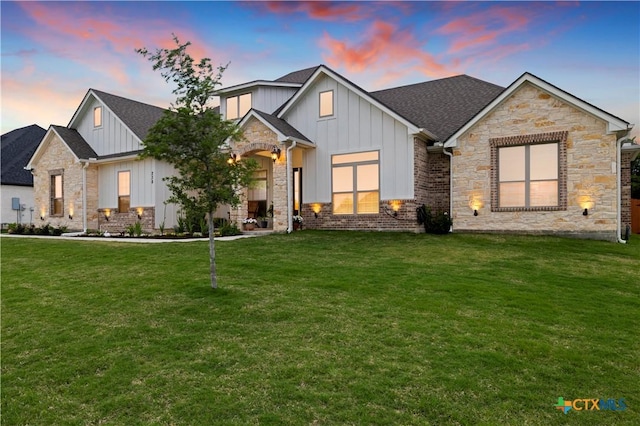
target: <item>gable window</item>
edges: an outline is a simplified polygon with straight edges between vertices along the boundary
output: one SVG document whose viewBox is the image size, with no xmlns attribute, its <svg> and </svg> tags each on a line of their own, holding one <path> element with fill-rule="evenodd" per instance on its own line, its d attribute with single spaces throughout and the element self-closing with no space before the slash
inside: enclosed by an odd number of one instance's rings
<svg viewBox="0 0 640 426">
<path fill-rule="evenodd" d="M 328 91 L 320 92 L 319 96 L 320 102 L 320 117 L 326 117 L 334 115 L 333 98 L 333 90 Z"/>
<path fill-rule="evenodd" d="M 555 132 L 541 135 L 527 135 L 504 138 L 496 138 L 491 140 L 493 169 L 492 188 L 492 211 L 543 210 L 557 210 L 566 209 L 566 132 Z"/>
<path fill-rule="evenodd" d="M 252 100 L 251 93 L 241 95 L 227 98 L 226 101 L 226 118 L 230 120 L 233 119 L 237 119 L 243 117 L 251 108 L 252 104 Z"/>
<path fill-rule="evenodd" d="M 118 174 L 118 212 L 123 213 L 128 212 L 130 208 L 130 171 L 119 171 Z"/>
<path fill-rule="evenodd" d="M 332 202 L 334 214 L 379 214 L 379 151 L 365 152 L 332 156 Z"/>
<path fill-rule="evenodd" d="M 63 207 L 64 203 L 63 196 L 63 176 L 61 171 L 54 171 L 50 176 L 50 216 L 63 216 Z"/>
<path fill-rule="evenodd" d="M 102 125 L 102 108 L 103 107 L 99 106 L 94 108 L 93 121 L 94 119 L 94 128 L 101 127 Z"/>
</svg>

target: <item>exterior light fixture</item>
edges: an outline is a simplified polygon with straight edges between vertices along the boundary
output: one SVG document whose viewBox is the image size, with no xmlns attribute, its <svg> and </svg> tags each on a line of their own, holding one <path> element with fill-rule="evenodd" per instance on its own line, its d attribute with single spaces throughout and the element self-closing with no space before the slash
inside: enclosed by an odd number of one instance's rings
<svg viewBox="0 0 640 426">
<path fill-rule="evenodd" d="M 316 203 L 312 205 L 312 209 L 314 213 L 315 218 L 317 219 L 319 214 L 321 210 L 321 205 L 320 203 Z"/>
<path fill-rule="evenodd" d="M 476 209 L 474 209 L 474 213 L 473 214 L 474 216 L 478 216 L 478 210 Z"/>
<path fill-rule="evenodd" d="M 234 165 L 237 161 L 237 154 L 233 153 L 230 153 L 230 156 L 227 162 L 230 165 Z"/>
<path fill-rule="evenodd" d="M 274 164 L 278 158 L 279 158 L 281 153 L 281 149 L 279 147 L 275 146 L 274 145 L 271 151 L 271 159 L 273 160 Z"/>
<path fill-rule="evenodd" d="M 401 201 L 397 200 L 391 200 L 390 203 L 391 208 L 393 211 L 393 216 L 396 217 L 398 216 L 398 211 L 400 210 L 402 203 Z"/>
<path fill-rule="evenodd" d="M 107 221 L 109 221 L 110 217 L 110 213 L 111 213 L 109 209 L 106 209 L 104 213 L 105 219 Z"/>
<path fill-rule="evenodd" d="M 40 218 L 41 221 L 44 221 L 44 215 L 41 215 Z"/>
<path fill-rule="evenodd" d="M 588 208 L 584 208 L 583 212 L 582 213 L 583 216 L 587 216 L 588 214 Z"/>
<path fill-rule="evenodd" d="M 68 217 L 71 221 L 73 219 L 73 215 L 71 214 L 69 214 Z"/>
<path fill-rule="evenodd" d="M 144 211 L 145 210 L 141 207 L 140 207 L 136 209 L 137 213 L 137 216 L 140 221 L 142 219 L 142 215 Z"/>
</svg>

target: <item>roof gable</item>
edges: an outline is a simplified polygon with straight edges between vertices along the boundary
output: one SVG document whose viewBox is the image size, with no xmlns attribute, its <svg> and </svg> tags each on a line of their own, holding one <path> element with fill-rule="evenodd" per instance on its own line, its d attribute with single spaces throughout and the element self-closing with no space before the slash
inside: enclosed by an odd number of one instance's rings
<svg viewBox="0 0 640 426">
<path fill-rule="evenodd" d="M 242 119 L 239 123 L 239 127 L 243 127 L 251 118 L 255 118 L 275 133 L 278 141 L 283 142 L 289 140 L 299 142 L 306 145 L 313 145 L 313 143 L 295 128 L 285 121 L 275 116 L 252 108 Z"/>
<path fill-rule="evenodd" d="M 43 154 L 54 136 L 57 136 L 67 148 L 77 161 L 82 161 L 94 160 L 99 157 L 84 139 L 76 130 L 61 126 L 51 125 L 27 164 L 26 168 L 32 169 Z"/>
<path fill-rule="evenodd" d="M 35 124 L 11 131 L 1 136 L 1 185 L 33 186 L 33 177 L 31 173 L 25 169 L 29 161 L 46 133 L 46 130 Z"/>
<path fill-rule="evenodd" d="M 371 94 L 345 78 L 336 73 L 324 65 L 319 65 L 298 91 L 280 108 L 275 113 L 278 118 L 283 118 L 310 89 L 315 82 L 323 75 L 333 79 L 356 93 L 363 98 L 387 114 L 393 117 L 408 127 L 410 133 L 414 134 L 416 133 L 425 132 L 429 138 L 434 136 L 428 130 L 419 128 L 419 126 L 375 98 Z"/>
<path fill-rule="evenodd" d="M 611 133 L 630 129 L 629 123 L 561 89 L 530 73 L 525 72 L 498 96 L 470 119 L 446 140 L 445 147 L 453 147 L 457 146 L 457 140 L 461 136 L 484 117 L 499 106 L 517 90 L 525 84 L 530 84 L 548 93 L 552 96 L 580 110 L 604 121 L 607 123 L 607 132 Z"/>
<path fill-rule="evenodd" d="M 90 103 L 90 99 L 94 98 L 101 102 L 108 109 L 141 141 L 145 139 L 149 130 L 162 116 L 166 110 L 162 108 L 104 92 L 94 89 L 89 89 L 68 125 L 69 128 L 75 128 L 82 115 L 86 113 L 86 106 Z"/>
</svg>

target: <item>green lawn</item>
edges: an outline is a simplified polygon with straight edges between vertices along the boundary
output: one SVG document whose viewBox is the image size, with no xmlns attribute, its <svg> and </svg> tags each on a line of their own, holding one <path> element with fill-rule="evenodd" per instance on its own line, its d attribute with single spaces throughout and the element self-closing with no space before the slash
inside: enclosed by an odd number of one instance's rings
<svg viewBox="0 0 640 426">
<path fill-rule="evenodd" d="M 103 424 L 131 425 L 140 424 L 246 425 L 251 424 L 460 424 L 561 425 L 640 424 L 640 241 L 626 245 L 559 238 L 480 235 L 437 236 L 396 233 L 304 232 L 217 243 L 220 290 L 209 288 L 207 243 L 127 244 L 123 243 L 2 238 L 2 425 Z M 566 415 L 553 407 L 559 399 L 625 398 L 625 411 L 570 411 Z"/>
</svg>

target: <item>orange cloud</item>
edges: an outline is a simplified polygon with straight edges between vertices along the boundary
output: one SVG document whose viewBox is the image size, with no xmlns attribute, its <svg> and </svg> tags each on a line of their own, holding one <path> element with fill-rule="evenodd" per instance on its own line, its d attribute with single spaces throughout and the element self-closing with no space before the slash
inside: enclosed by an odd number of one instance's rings
<svg viewBox="0 0 640 426">
<path fill-rule="evenodd" d="M 423 42 L 415 38 L 413 32 L 407 29 L 403 30 L 399 29 L 394 25 L 377 19 L 366 32 L 360 42 L 351 42 L 338 40 L 325 33 L 320 43 L 327 51 L 323 56 L 325 61 L 332 67 L 343 67 L 352 72 L 357 72 L 377 70 L 384 70 L 383 80 L 388 80 L 395 76 L 403 75 L 411 71 L 416 71 L 431 77 L 442 77 L 454 74 L 455 70 L 422 48 Z"/>
<path fill-rule="evenodd" d="M 436 34 L 441 34 L 452 37 L 448 53 L 453 54 L 466 50 L 479 49 L 496 44 L 499 38 L 508 34 L 525 29 L 530 20 L 530 14 L 524 9 L 503 7 L 499 6 L 490 8 L 484 11 L 475 12 L 467 16 L 455 18 L 435 31 Z"/>
<path fill-rule="evenodd" d="M 269 2 L 250 4 L 253 6 L 264 7 L 268 12 L 280 14 L 286 14 L 303 13 L 314 19 L 332 21 L 340 20 L 347 21 L 355 21 L 364 19 L 370 16 L 370 6 L 365 3 L 347 3 L 320 1 L 267 1 Z"/>
</svg>

